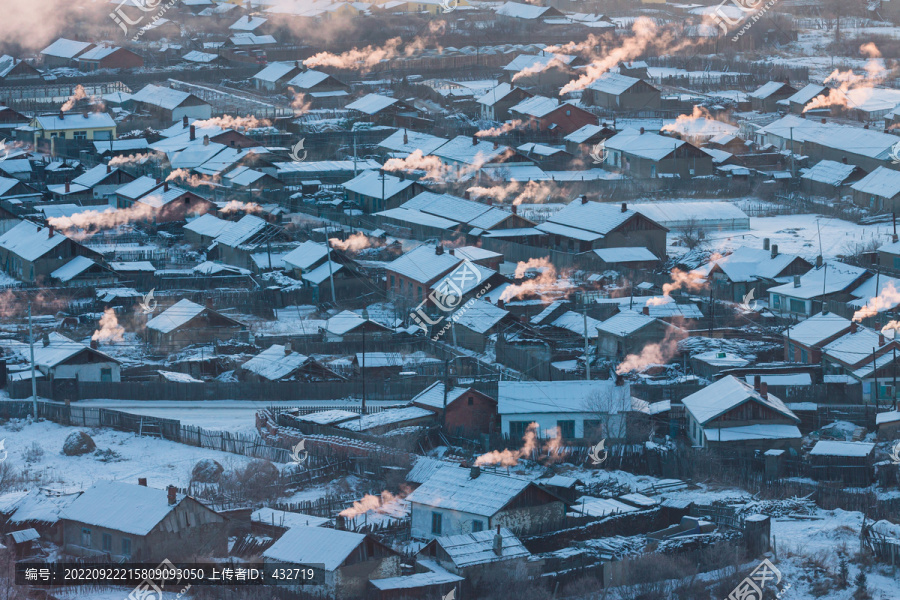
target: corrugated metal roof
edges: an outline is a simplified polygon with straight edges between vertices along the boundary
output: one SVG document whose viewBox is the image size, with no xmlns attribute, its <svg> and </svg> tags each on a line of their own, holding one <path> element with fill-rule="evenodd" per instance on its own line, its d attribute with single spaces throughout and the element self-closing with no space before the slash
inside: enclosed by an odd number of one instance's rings
<svg viewBox="0 0 900 600">
<path fill-rule="evenodd" d="M 58 232 L 54 232 L 51 238 L 48 228 L 39 226 L 28 221 L 22 221 L 0 237 L 0 247 L 28 261 L 34 261 L 51 252 L 69 238 Z"/>
<path fill-rule="evenodd" d="M 799 418 L 779 399 L 770 393 L 764 398 L 750 385 L 734 377 L 729 375 L 683 399 L 683 403 L 685 407 L 702 426 L 728 411 L 750 401 L 754 401 L 767 407 L 799 423 Z"/>
<path fill-rule="evenodd" d="M 116 481 L 101 480 L 96 483 L 60 513 L 60 518 L 67 520 L 136 535 L 146 535 L 176 507 L 186 496 L 179 494 L 175 505 L 168 504 L 167 491 L 139 485 L 128 484 Z"/>
<path fill-rule="evenodd" d="M 351 532 L 320 527 L 298 526 L 291 528 L 269 548 L 263 554 L 264 558 L 281 562 L 310 566 L 324 565 L 325 570 L 335 571 L 365 539 L 365 535 Z"/>
<path fill-rule="evenodd" d="M 457 568 L 461 568 L 519 558 L 525 558 L 531 555 L 518 538 L 507 528 L 501 528 L 499 532 L 502 542 L 500 556 L 494 552 L 494 540 L 498 533 L 494 530 L 486 530 L 478 532 L 440 537 L 434 542 L 444 550 Z"/>
<path fill-rule="evenodd" d="M 532 483 L 530 480 L 482 471 L 478 477 L 472 480 L 469 468 L 445 466 L 439 469 L 406 498 L 410 503 L 454 510 L 490 517 L 494 515 Z"/>
<path fill-rule="evenodd" d="M 278 381 L 289 377 L 311 360 L 308 356 L 295 352 L 285 353 L 285 346 L 274 344 L 242 365 L 243 369 L 271 381 Z"/>
</svg>

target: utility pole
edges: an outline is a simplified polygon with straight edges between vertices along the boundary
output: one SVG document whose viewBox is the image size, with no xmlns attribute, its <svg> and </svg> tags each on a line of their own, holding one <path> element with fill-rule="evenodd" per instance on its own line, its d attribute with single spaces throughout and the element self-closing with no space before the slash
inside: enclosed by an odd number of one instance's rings
<svg viewBox="0 0 900 600">
<path fill-rule="evenodd" d="M 449 359 L 445 359 L 444 364 L 444 379 L 443 402 L 443 408 L 441 418 L 441 427 L 442 431 L 446 431 L 446 412 L 449 388 L 450 384 L 449 367 Z"/>
<path fill-rule="evenodd" d="M 31 374 L 33 410 L 34 418 L 37 421 L 38 415 L 36 380 L 35 366 L 34 345 L 34 337 L 32 315 L 32 305 L 29 301 L 28 310 L 29 338 L 30 346 Z"/>
<path fill-rule="evenodd" d="M 790 139 L 791 145 L 790 149 L 791 155 L 791 172 L 793 178 L 795 175 L 795 166 L 794 151 L 793 130 L 793 126 L 789 129 L 790 131 Z"/>
<path fill-rule="evenodd" d="M 368 318 L 368 312 L 364 307 L 362 311 L 362 316 L 365 320 L 363 324 L 362 339 L 362 404 L 361 406 L 363 415 L 367 414 L 366 411 L 366 402 L 367 398 L 366 389 L 366 370 L 365 366 L 366 360 L 366 334 Z"/>
<path fill-rule="evenodd" d="M 876 355 L 877 348 L 873 347 L 873 366 L 874 390 L 875 408 L 877 413 L 879 406 L 878 398 L 879 396 L 878 382 L 877 371 L 877 353 Z"/>
<path fill-rule="evenodd" d="M 892 409 L 895 410 L 897 409 L 897 377 L 896 362 L 897 358 L 896 353 L 896 346 L 894 346 L 892 350 L 893 352 L 893 360 L 892 364 L 893 376 L 893 388 L 892 386 L 893 394 L 893 398 Z"/>
<path fill-rule="evenodd" d="M 334 285 L 333 274 L 333 269 L 330 252 L 330 241 L 328 235 L 328 226 L 326 221 L 325 230 L 326 260 L 327 259 L 329 270 L 329 276 L 330 286 L 332 297 L 332 302 L 337 305 Z"/>
<path fill-rule="evenodd" d="M 590 371 L 589 343 L 587 324 L 586 304 L 583 311 L 584 342 L 584 349 L 586 372 L 586 380 L 591 380 Z"/>
</svg>

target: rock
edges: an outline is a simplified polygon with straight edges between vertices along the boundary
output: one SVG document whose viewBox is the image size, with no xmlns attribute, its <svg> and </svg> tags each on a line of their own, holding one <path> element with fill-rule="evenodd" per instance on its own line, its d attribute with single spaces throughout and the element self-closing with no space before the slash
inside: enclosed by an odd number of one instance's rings
<svg viewBox="0 0 900 600">
<path fill-rule="evenodd" d="M 62 453 L 67 456 L 78 456 L 90 453 L 96 449 L 96 445 L 92 438 L 86 433 L 82 431 L 76 431 L 69 435 L 64 442 Z"/>
<path fill-rule="evenodd" d="M 215 460 L 206 458 L 201 460 L 196 463 L 192 470 L 192 480 L 201 483 L 215 483 L 219 482 L 223 474 L 224 470 L 223 466 Z"/>
</svg>

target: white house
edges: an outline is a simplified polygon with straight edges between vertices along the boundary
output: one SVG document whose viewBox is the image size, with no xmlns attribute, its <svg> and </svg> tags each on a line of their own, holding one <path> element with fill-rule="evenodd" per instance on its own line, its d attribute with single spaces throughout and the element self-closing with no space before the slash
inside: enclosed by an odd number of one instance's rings
<svg viewBox="0 0 900 600">
<path fill-rule="evenodd" d="M 72 340 L 58 333 L 52 332 L 34 345 L 34 363 L 39 375 L 51 380 L 56 379 L 75 379 L 79 381 L 98 382 L 102 381 L 117 382 L 121 380 L 121 370 L 119 361 L 100 351 L 84 344 Z M 26 362 L 27 371 L 30 371 L 30 352 L 28 343 L 11 342 L 8 348 Z M 11 371 L 17 369 L 11 366 Z"/>
<path fill-rule="evenodd" d="M 539 435 L 543 437 L 555 437 L 557 427 L 564 439 L 580 438 L 601 436 L 610 439 L 622 439 L 626 437 L 627 423 L 627 414 L 631 412 L 646 413 L 649 409 L 648 403 L 632 397 L 628 383 L 617 384 L 616 380 L 594 380 L 588 381 L 505 381 L 499 382 L 498 409 L 501 419 L 501 432 L 513 439 L 521 439 L 531 423 L 537 423 Z"/>
</svg>

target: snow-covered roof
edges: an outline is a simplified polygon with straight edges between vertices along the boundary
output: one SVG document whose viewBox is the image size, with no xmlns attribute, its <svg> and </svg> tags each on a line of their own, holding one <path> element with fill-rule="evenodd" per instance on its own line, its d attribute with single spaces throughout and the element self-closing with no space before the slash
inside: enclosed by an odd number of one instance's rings
<svg viewBox="0 0 900 600">
<path fill-rule="evenodd" d="M 443 276 L 456 267 L 463 260 L 445 251 L 441 254 L 437 254 L 432 246 L 422 245 L 402 255 L 384 266 L 386 269 L 418 282 L 427 284 Z"/>
<path fill-rule="evenodd" d="M 879 425 L 889 423 L 900 422 L 900 410 L 896 410 L 894 411 L 890 411 L 878 413 L 876 415 L 876 425 Z"/>
<path fill-rule="evenodd" d="M 98 264 L 85 256 L 77 256 L 51 273 L 51 278 L 56 279 L 62 282 L 68 282 L 93 266 Z"/>
<path fill-rule="evenodd" d="M 233 45 L 238 46 L 271 45 L 278 43 L 275 37 L 271 35 L 258 35 L 251 33 L 239 33 L 230 37 L 229 40 Z"/>
<path fill-rule="evenodd" d="M 28 261 L 32 262 L 49 253 L 68 238 L 60 233 L 54 231 L 51 236 L 48 228 L 39 226 L 28 221 L 22 221 L 0 236 L 0 247 Z"/>
<path fill-rule="evenodd" d="M 552 7 L 548 7 L 516 2 L 508 1 L 494 9 L 498 15 L 529 20 L 537 19 L 543 16 Z"/>
<path fill-rule="evenodd" d="M 627 207 L 623 212 L 618 204 L 594 202 L 581 202 L 576 200 L 570 203 L 550 217 L 546 222 L 538 224 L 536 228 L 547 233 L 560 234 L 579 239 L 595 240 L 603 237 L 610 233 L 638 213 L 633 209 Z"/>
<path fill-rule="evenodd" d="M 761 279 L 776 280 L 799 256 L 788 254 L 778 254 L 773 258 L 771 252 L 764 249 L 741 246 L 727 256 L 716 259 L 714 263 L 728 278 L 732 283 L 755 281 Z M 711 264 L 704 267 L 707 271 L 713 268 Z"/>
<path fill-rule="evenodd" d="M 756 133 L 760 136 L 773 135 L 786 141 L 793 139 L 794 143 L 812 142 L 827 148 L 882 160 L 888 159 L 892 148 L 897 143 L 897 136 L 861 127 L 837 124 L 832 122 L 824 123 L 811 119 L 805 119 L 795 115 L 787 115 L 759 129 Z"/>
<path fill-rule="evenodd" d="M 287 267 L 302 271 L 306 271 L 325 259 L 329 252 L 325 244 L 308 240 L 299 245 L 284 256 L 284 262 Z"/>
<path fill-rule="evenodd" d="M 381 147 L 392 151 L 395 153 L 402 153 L 409 154 L 417 150 L 421 150 L 424 155 L 428 155 L 441 146 L 448 142 L 448 138 L 443 138 L 420 132 L 404 129 L 399 129 L 378 144 Z"/>
<path fill-rule="evenodd" d="M 851 321 L 834 313 L 818 313 L 785 330 L 783 334 L 792 340 L 809 347 L 816 346 L 825 340 L 837 335 L 843 331 L 850 329 Z"/>
<path fill-rule="evenodd" d="M 538 118 L 545 116 L 557 108 L 560 104 L 559 100 L 555 98 L 551 98 L 543 96 L 533 96 L 522 101 L 508 109 L 512 113 L 516 113 L 531 116 Z"/>
<path fill-rule="evenodd" d="M 61 58 L 66 58 L 70 59 L 74 58 L 93 45 L 88 42 L 84 42 L 63 38 L 59 38 L 40 52 L 40 54 Z"/>
<path fill-rule="evenodd" d="M 625 336 L 630 335 L 655 322 L 655 319 L 638 311 L 628 310 L 624 310 L 600 323 L 597 328 L 602 331 L 617 336 Z"/>
<path fill-rule="evenodd" d="M 599 498 L 588 496 L 584 496 L 577 499 L 575 504 L 572 505 L 571 510 L 578 512 L 585 516 L 598 517 L 603 517 L 614 514 L 620 514 L 638 511 L 638 508 L 614 499 L 603 498 Z"/>
<path fill-rule="evenodd" d="M 618 247 L 614 248 L 595 249 L 593 252 L 603 261 L 609 264 L 636 262 L 657 261 L 658 259 L 649 249 L 642 247 Z"/>
<path fill-rule="evenodd" d="M 489 529 L 477 532 L 435 538 L 434 542 L 442 548 L 457 568 L 462 568 L 519 558 L 529 557 L 530 553 L 521 542 L 509 529 L 501 528 L 499 532 L 502 541 L 500 554 L 494 553 L 494 539 L 499 534 L 496 530 Z"/>
<path fill-rule="evenodd" d="M 299 526 L 320 527 L 331 522 L 331 519 L 327 518 L 280 510 L 265 507 L 255 510 L 251 515 L 251 522 L 256 522 L 266 525 L 272 525 L 288 529 Z"/>
<path fill-rule="evenodd" d="M 190 231 L 199 235 L 215 238 L 231 225 L 233 222 L 221 219 L 210 213 L 206 213 L 192 220 L 185 225 L 183 229 Z"/>
<path fill-rule="evenodd" d="M 812 376 L 808 373 L 804 372 L 802 373 L 768 374 L 764 373 L 759 374 L 761 382 L 765 382 L 770 386 L 807 386 L 812 385 Z M 747 375 L 743 378 L 748 384 L 752 384 L 755 380 L 755 375 Z M 791 403 L 787 406 L 793 410 L 796 410 L 794 403 Z"/>
<path fill-rule="evenodd" d="M 431 411 L 420 407 L 410 406 L 410 407 L 387 409 L 379 412 L 362 415 L 357 419 L 346 421 L 337 425 L 337 427 L 351 431 L 360 432 L 375 428 L 404 422 L 431 417 L 435 414 Z"/>
<path fill-rule="evenodd" d="M 488 331 L 509 314 L 509 312 L 495 305 L 480 299 L 467 306 L 464 310 L 460 310 L 455 313 L 454 318 L 456 323 L 478 333 L 484 333 Z"/>
<path fill-rule="evenodd" d="M 121 47 L 102 44 L 92 47 L 76 57 L 78 61 L 87 60 L 101 60 L 121 49 Z"/>
<path fill-rule="evenodd" d="M 137 271 L 150 272 L 155 272 L 156 269 L 150 261 L 116 261 L 107 263 L 113 271 L 120 271 L 133 272 Z"/>
<path fill-rule="evenodd" d="M 850 176 L 857 167 L 852 164 L 846 164 L 835 161 L 827 160 L 821 160 L 815 165 L 807 170 L 800 178 L 803 179 L 823 183 L 834 186 L 840 186 Z"/>
<path fill-rule="evenodd" d="M 370 197 L 388 199 L 416 184 L 414 179 L 402 178 L 387 174 L 383 176 L 377 171 L 364 171 L 358 175 L 343 184 L 344 189 L 358 194 Z"/>
<path fill-rule="evenodd" d="M 574 311 L 566 311 L 551 323 L 551 326 L 567 330 L 581 337 L 587 336 L 590 339 L 595 339 L 598 335 L 598 331 L 601 327 L 602 323 L 598 320 Z M 585 332 L 585 324 L 587 328 L 587 332 Z"/>
<path fill-rule="evenodd" d="M 606 140 L 605 146 L 609 150 L 615 150 L 625 152 L 640 157 L 657 161 L 661 160 L 686 143 L 681 140 L 648 132 L 642 133 L 638 130 L 628 128 Z"/>
<path fill-rule="evenodd" d="M 284 563 L 304 565 L 324 565 L 325 570 L 334 571 L 348 558 L 365 539 L 365 535 L 347 531 L 311 526 L 297 526 L 289 529 L 271 546 L 263 554 L 264 558 Z"/>
<path fill-rule="evenodd" d="M 398 102 L 398 99 L 372 93 L 365 96 L 345 106 L 349 110 L 355 110 L 370 115 L 374 115 Z"/>
<path fill-rule="evenodd" d="M 879 348 L 885 344 L 881 343 L 881 334 L 875 330 L 862 326 L 857 326 L 856 332 L 851 331 L 825 345 L 823 349 L 825 356 L 848 365 L 855 365 L 870 360 L 875 348 Z"/>
<path fill-rule="evenodd" d="M 177 108 L 189 98 L 191 94 L 187 92 L 177 90 L 170 88 L 149 84 L 131 96 L 133 101 L 145 103 L 165 109 L 170 110 Z"/>
<path fill-rule="evenodd" d="M 615 73 L 606 72 L 588 86 L 590 89 L 614 95 L 618 95 L 625 92 L 640 81 L 640 79 Z"/>
<path fill-rule="evenodd" d="M 531 480 L 482 471 L 477 478 L 472 479 L 470 469 L 448 465 L 434 471 L 431 476 L 406 498 L 410 503 L 460 511 L 490 517 L 500 511 L 512 500 L 532 483 Z"/>
<path fill-rule="evenodd" d="M 601 125 L 587 124 L 578 129 L 565 137 L 563 140 L 579 144 L 583 143 L 592 137 L 605 129 L 605 125 Z"/>
<path fill-rule="evenodd" d="M 288 62 L 274 62 L 270 63 L 264 68 L 253 76 L 252 79 L 274 83 L 291 73 L 293 71 L 299 68 L 296 62 L 290 61 Z"/>
<path fill-rule="evenodd" d="M 298 74 L 288 81 L 286 85 L 295 87 L 301 90 L 307 90 L 321 83 L 331 76 L 326 73 L 310 69 Z M 391 103 L 384 105 L 387 106 L 391 104 Z"/>
<path fill-rule="evenodd" d="M 257 16 L 245 15 L 229 26 L 229 29 L 237 31 L 253 31 L 264 24 L 269 20 L 265 18 Z"/>
<path fill-rule="evenodd" d="M 355 412 L 338 409 L 321 411 L 295 416 L 298 421 L 307 422 L 322 425 L 327 425 L 358 418 L 359 414 Z"/>
<path fill-rule="evenodd" d="M 246 215 L 236 222 L 230 222 L 229 226 L 222 231 L 215 239 L 215 243 L 225 245 L 231 247 L 236 247 L 244 243 L 254 235 L 263 230 L 267 225 L 266 221 L 254 215 Z"/>
<path fill-rule="evenodd" d="M 465 580 L 463 577 L 451 573 L 445 570 L 430 571 L 401 576 L 368 580 L 375 589 L 383 591 L 388 590 L 398 590 L 415 589 L 433 586 L 442 586 L 448 584 L 454 584 Z"/>
<path fill-rule="evenodd" d="M 114 168 L 107 172 L 107 165 L 101 164 L 87 171 L 78 177 L 72 180 L 72 185 L 80 185 L 88 188 L 92 188 L 106 178 L 111 176 L 119 170 Z M 142 140 L 145 145 L 146 147 L 146 140 Z"/>
<path fill-rule="evenodd" d="M 140 485 L 133 485 L 117 481 L 99 480 L 61 512 L 61 518 L 79 523 L 101 527 L 140 536 L 146 535 L 174 510 L 178 503 L 184 500 L 185 496 L 180 494 L 176 496 L 176 505 L 169 505 L 167 497 L 167 491 Z M 204 513 L 198 513 L 201 519 Z"/>
<path fill-rule="evenodd" d="M 825 92 L 828 88 L 819 84 L 810 83 L 805 86 L 795 93 L 786 99 L 790 103 L 797 103 L 804 105 L 811 101 L 817 96 Z"/>
<path fill-rule="evenodd" d="M 285 346 L 274 344 L 242 365 L 242 369 L 254 373 L 267 380 L 276 381 L 289 377 L 297 370 L 304 366 L 311 359 L 307 356 L 296 352 L 285 352 Z"/>
<path fill-rule="evenodd" d="M 411 399 L 411 402 L 430 406 L 434 408 L 443 409 L 444 403 L 444 384 L 440 381 L 436 381 L 427 388 Z M 454 387 L 447 392 L 446 401 L 448 406 L 454 401 L 468 392 L 471 388 L 463 387 Z"/>
<path fill-rule="evenodd" d="M 164 333 L 169 333 L 201 314 L 205 310 L 204 306 L 197 304 L 186 299 L 182 299 L 164 311 L 147 322 L 146 327 Z"/>
<path fill-rule="evenodd" d="M 786 84 L 782 82 L 770 81 L 763 85 L 759 88 L 749 94 L 750 97 L 760 99 L 765 99 L 778 92 Z"/>
<path fill-rule="evenodd" d="M 61 118 L 60 114 L 35 116 L 38 128 L 46 131 L 57 131 L 79 129 L 113 128 L 117 125 L 110 115 L 104 112 L 89 112 L 80 114 L 76 113 L 70 114 Z"/>
<path fill-rule="evenodd" d="M 203 52 L 198 50 L 194 50 L 185 54 L 182 59 L 189 62 L 199 63 L 203 64 L 212 62 L 218 59 L 219 55 L 216 54 Z"/>
<path fill-rule="evenodd" d="M 629 384 L 616 385 L 614 380 L 597 380 L 587 381 L 567 380 L 565 381 L 524 381 L 520 382 L 508 381 L 499 381 L 498 396 L 498 413 L 502 415 L 541 413 L 583 413 L 600 412 L 613 413 L 633 411 L 646 411 L 648 403 L 631 397 Z"/>
<path fill-rule="evenodd" d="M 319 285 L 329 278 L 343 269 L 345 265 L 331 261 L 325 261 L 324 263 L 313 269 L 301 275 L 301 279 L 315 285 Z"/>
<path fill-rule="evenodd" d="M 714 366 L 725 367 L 739 367 L 746 366 L 750 361 L 738 355 L 731 353 L 714 350 L 693 355 L 691 359 L 696 359 Z"/>
<path fill-rule="evenodd" d="M 886 198 L 892 198 L 900 194 L 900 172 L 880 166 L 865 177 L 851 186 L 852 189 L 861 193 Z"/>
<path fill-rule="evenodd" d="M 867 457 L 872 453 L 875 447 L 874 443 L 846 441 L 839 441 L 823 440 L 816 443 L 810 453 L 811 456 L 833 456 L 856 457 Z"/>
<path fill-rule="evenodd" d="M 749 401 L 754 401 L 798 423 L 799 419 L 782 401 L 769 392 L 765 398 L 750 385 L 734 377 L 729 375 L 683 399 L 683 403 L 685 407 L 702 426 L 727 412 Z"/>
<path fill-rule="evenodd" d="M 835 261 L 829 261 L 820 268 L 811 270 L 800 277 L 800 287 L 795 287 L 793 281 L 776 287 L 770 288 L 768 292 L 800 299 L 809 299 L 846 290 L 869 273 L 865 268 L 849 265 Z"/>
<path fill-rule="evenodd" d="M 372 323 L 376 321 L 367 320 L 358 314 L 348 310 L 344 310 L 328 319 L 324 328 L 329 332 L 338 335 L 342 335 L 351 331 L 367 322 Z"/>
</svg>

